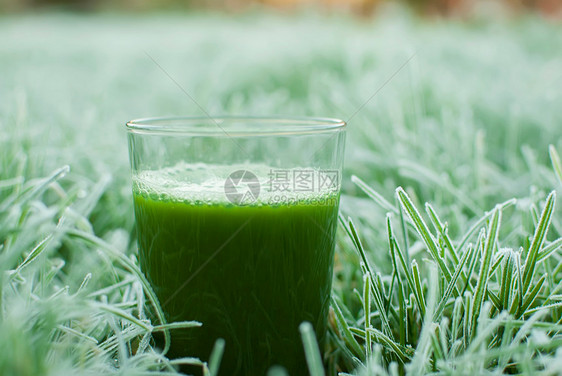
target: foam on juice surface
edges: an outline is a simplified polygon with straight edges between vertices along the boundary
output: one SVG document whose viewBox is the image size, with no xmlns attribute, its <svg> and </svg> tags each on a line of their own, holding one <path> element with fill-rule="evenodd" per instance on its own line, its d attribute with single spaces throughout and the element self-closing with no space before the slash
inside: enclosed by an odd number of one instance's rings
<svg viewBox="0 0 562 376">
<path fill-rule="evenodd" d="M 335 198 L 339 191 L 339 175 L 336 183 L 322 187 L 319 180 L 322 174 L 326 174 L 326 170 L 320 170 L 308 167 L 300 167 L 287 169 L 275 168 L 261 164 L 249 164 L 217 165 L 200 163 L 194 164 L 181 162 L 174 166 L 156 170 L 145 170 L 133 175 L 133 188 L 136 193 L 155 199 L 200 204 L 213 204 L 230 203 L 225 192 L 225 183 L 234 171 L 248 171 L 256 176 L 260 187 L 258 196 L 253 205 L 272 204 L 287 204 Z M 313 183 L 309 180 L 295 184 L 295 176 L 302 176 L 303 172 Z M 237 189 L 243 191 L 249 189 L 243 182 Z"/>
</svg>

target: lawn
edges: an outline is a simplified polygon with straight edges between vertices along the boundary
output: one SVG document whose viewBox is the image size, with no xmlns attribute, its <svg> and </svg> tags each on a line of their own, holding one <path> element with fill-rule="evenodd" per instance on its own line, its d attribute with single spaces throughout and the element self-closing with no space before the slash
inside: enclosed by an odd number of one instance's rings
<svg viewBox="0 0 562 376">
<path fill-rule="evenodd" d="M 397 9 L 368 21 L 333 15 L 273 15 L 260 12 L 230 16 L 215 14 L 129 16 L 53 14 L 0 17 L 0 375 L 118 375 L 173 374 L 179 362 L 199 363 L 194 358 L 171 361 L 151 346 L 151 333 L 173 331 L 173 325 L 148 319 L 147 306 L 158 306 L 138 267 L 125 127 L 126 120 L 148 116 L 214 114 L 316 116 L 337 117 L 349 122 L 335 265 L 329 343 L 319 352 L 310 331 L 302 330 L 311 375 L 328 374 L 380 375 L 413 374 L 560 374 L 562 365 L 562 214 L 555 200 L 562 190 L 562 53 L 562 26 L 533 16 L 493 19 L 481 17 L 463 21 L 421 20 Z M 219 350 L 203 368 L 212 375 L 221 359 Z"/>
</svg>

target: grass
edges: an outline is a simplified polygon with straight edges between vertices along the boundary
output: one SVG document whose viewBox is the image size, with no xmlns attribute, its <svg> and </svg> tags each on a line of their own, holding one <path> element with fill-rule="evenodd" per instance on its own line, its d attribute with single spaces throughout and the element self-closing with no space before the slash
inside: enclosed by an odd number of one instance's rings
<svg viewBox="0 0 562 376">
<path fill-rule="evenodd" d="M 562 100 L 560 87 L 562 28 L 532 17 L 494 22 L 482 18 L 464 22 L 427 22 L 392 13 L 372 23 L 339 18 L 298 17 L 281 18 L 259 13 L 230 19 L 216 15 L 129 17 L 50 14 L 1 19 L 0 34 L 13 37 L 0 39 L 0 200 L 0 375 L 174 374 L 177 363 L 199 364 L 211 375 L 219 366 L 223 345 L 218 343 L 208 365 L 191 358 L 171 361 L 151 347 L 151 333 L 199 325 L 195 322 L 169 323 L 147 319 L 148 305 L 161 314 L 158 301 L 138 269 L 127 156 L 123 123 L 133 117 L 173 114 L 199 114 L 199 109 L 146 55 L 153 57 L 207 112 L 335 116 L 350 120 L 330 322 L 330 343 L 321 353 L 307 324 L 300 327 L 311 375 L 321 375 L 323 358 L 329 374 L 383 375 L 390 374 L 557 374 L 562 367 L 562 219 L 555 200 L 561 189 L 562 115 L 555 105 Z"/>
</svg>

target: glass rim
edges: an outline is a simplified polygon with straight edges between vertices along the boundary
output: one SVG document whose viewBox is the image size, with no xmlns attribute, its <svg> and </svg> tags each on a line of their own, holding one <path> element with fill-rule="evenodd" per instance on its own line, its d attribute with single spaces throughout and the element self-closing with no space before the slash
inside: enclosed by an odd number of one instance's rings
<svg viewBox="0 0 562 376">
<path fill-rule="evenodd" d="M 169 134 L 193 136 L 220 136 L 235 137 L 289 135 L 302 135 L 341 131 L 347 126 L 346 122 L 340 119 L 324 117 L 256 116 L 172 116 L 168 117 L 151 117 L 135 119 L 127 122 L 126 125 L 128 132 L 135 133 L 164 135 Z"/>
</svg>

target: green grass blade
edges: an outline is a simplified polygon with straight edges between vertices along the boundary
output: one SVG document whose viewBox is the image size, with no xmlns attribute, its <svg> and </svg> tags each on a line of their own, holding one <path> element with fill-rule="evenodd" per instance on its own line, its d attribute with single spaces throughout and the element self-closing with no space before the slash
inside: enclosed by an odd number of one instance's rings
<svg viewBox="0 0 562 376">
<path fill-rule="evenodd" d="M 495 245 L 498 239 L 500 223 L 501 223 L 501 209 L 497 206 L 494 210 L 488 229 L 485 243 L 481 260 L 481 265 L 478 280 L 475 291 L 474 296 L 472 310 L 472 334 L 474 335 L 476 327 L 476 324 L 478 320 L 487 288 L 488 278 L 490 274 L 490 265 Z"/>
<path fill-rule="evenodd" d="M 501 310 L 501 303 L 500 299 L 494 292 L 489 289 L 487 289 L 486 294 L 487 298 L 491 301 L 495 308 L 499 311 Z"/>
<path fill-rule="evenodd" d="M 219 337 L 215 342 L 211 353 L 209 359 L 209 372 L 211 376 L 217 376 L 220 368 L 220 365 L 224 351 L 225 347 L 225 340 Z"/>
<path fill-rule="evenodd" d="M 289 376 L 285 369 L 280 366 L 274 366 L 270 368 L 267 373 L 267 376 Z"/>
<path fill-rule="evenodd" d="M 371 328 L 371 302 L 370 298 L 371 294 L 371 286 L 370 288 L 371 280 L 369 273 L 363 275 L 364 280 L 363 287 L 363 302 L 365 322 L 365 351 L 366 359 L 370 358 L 372 354 L 371 341 L 371 332 L 367 329 Z"/>
<path fill-rule="evenodd" d="M 411 222 L 406 220 L 406 218 L 404 214 L 404 210 L 402 205 L 400 205 L 399 200 L 397 195 L 395 195 L 395 202 L 399 212 L 399 216 L 401 232 L 404 245 L 404 249 L 405 259 L 408 264 L 410 264 L 409 246 L 408 231 L 409 228 L 412 232 L 416 232 Z"/>
<path fill-rule="evenodd" d="M 456 284 L 463 269 L 466 263 L 470 256 L 474 251 L 474 247 L 469 246 L 467 250 L 462 257 L 456 268 L 451 281 L 448 285 L 442 296 L 435 313 L 434 322 L 439 320 L 445 306 L 452 294 L 455 289 Z"/>
<path fill-rule="evenodd" d="M 562 302 L 556 302 L 558 303 L 544 304 L 539 306 L 531 309 L 527 309 L 524 314 L 526 315 L 530 315 L 540 311 L 562 308 Z M 562 330 L 562 329 L 558 329 L 558 331 Z"/>
<path fill-rule="evenodd" d="M 96 338 L 92 337 L 70 327 L 62 325 L 57 325 L 57 328 L 66 333 L 85 339 L 85 340 L 94 344 L 97 345 L 99 342 Z"/>
<path fill-rule="evenodd" d="M 439 217 L 433 208 L 428 202 L 425 206 L 426 208 L 426 212 L 429 216 L 435 228 L 440 234 L 444 240 L 446 247 L 449 251 L 449 254 L 454 264 L 458 264 L 459 260 L 457 252 L 447 232 L 446 226 L 441 221 Z"/>
<path fill-rule="evenodd" d="M 396 207 L 388 201 L 381 195 L 373 189 L 361 179 L 353 174 L 351 177 L 351 181 L 355 184 L 376 203 L 382 208 L 386 211 L 391 212 L 398 215 L 398 211 Z"/>
<path fill-rule="evenodd" d="M 156 332 L 168 330 L 178 329 L 182 329 L 200 327 L 202 326 L 202 323 L 197 321 L 175 321 L 177 322 L 173 322 L 162 325 L 158 325 L 154 326 L 153 331 Z"/>
<path fill-rule="evenodd" d="M 512 250 L 508 249 L 503 265 L 502 272 L 502 277 L 500 285 L 500 293 L 499 297 L 500 305 L 500 311 L 504 309 L 508 309 L 509 307 L 510 298 L 512 297 L 512 293 L 511 289 L 514 271 L 515 261 L 515 256 Z"/>
<path fill-rule="evenodd" d="M 485 233 L 485 229 L 481 229 L 478 236 L 476 243 L 475 251 L 471 257 L 470 255 L 470 261 L 468 262 L 469 268 L 468 266 L 467 276 L 468 276 L 464 287 L 462 291 L 463 295 L 467 291 L 473 294 L 473 288 L 471 280 L 477 263 L 478 259 L 481 255 L 484 248 Z"/>
<path fill-rule="evenodd" d="M 391 350 L 398 358 L 401 363 L 405 363 L 410 360 L 414 353 L 413 349 L 402 346 L 394 341 L 379 330 L 372 328 L 366 330 L 374 335 L 377 341 L 383 345 L 385 349 Z"/>
<path fill-rule="evenodd" d="M 101 303 L 91 303 L 94 308 L 110 313 L 124 320 L 132 323 L 145 330 L 150 332 L 154 328 L 150 324 L 138 319 L 125 311 L 119 309 L 112 305 Z"/>
<path fill-rule="evenodd" d="M 538 257 L 537 258 L 537 262 L 539 262 L 543 260 L 548 258 L 548 257 L 562 249 L 562 238 L 558 238 L 547 246 L 543 247 L 543 248 L 539 253 Z"/>
<path fill-rule="evenodd" d="M 457 297 L 454 304 L 453 309 L 451 321 L 452 321 L 451 328 L 450 344 L 452 345 L 454 343 L 459 339 L 459 335 L 462 335 L 461 331 L 462 325 L 461 325 L 463 317 L 462 311 L 463 307 L 463 301 L 462 297 Z"/>
<path fill-rule="evenodd" d="M 363 263 L 366 269 L 371 276 L 370 280 L 371 282 L 371 286 L 375 303 L 381 317 L 382 329 L 387 335 L 391 335 L 392 331 L 390 325 L 386 309 L 384 303 L 384 293 L 380 290 L 378 284 L 377 286 L 375 275 L 369 261 L 365 250 L 362 244 L 357 231 L 351 219 L 348 219 L 346 224 L 344 224 L 355 246 L 361 257 Z"/>
<path fill-rule="evenodd" d="M 410 268 L 406 263 L 401 251 L 400 252 L 399 246 L 395 238 L 392 238 L 392 245 L 393 243 L 392 249 L 396 256 L 397 254 L 401 265 L 405 273 L 407 284 L 410 290 L 414 295 L 414 299 L 416 302 L 419 310 L 423 317 L 425 314 L 425 303 L 422 295 L 420 295 L 413 278 L 413 274 Z"/>
<path fill-rule="evenodd" d="M 169 363 L 172 365 L 187 365 L 203 367 L 203 362 L 197 358 L 191 357 L 180 357 L 182 358 L 178 358 L 170 360 Z"/>
<path fill-rule="evenodd" d="M 473 305 L 472 302 L 472 295 L 469 291 L 464 294 L 464 312 L 463 329 L 464 349 L 468 348 L 471 340 L 473 331 L 472 327 L 473 327 L 472 321 L 474 316 L 472 310 Z M 474 323 L 474 327 L 476 326 Z"/>
<path fill-rule="evenodd" d="M 17 185 L 21 185 L 25 182 L 25 178 L 22 176 L 15 176 L 17 177 L 1 180 L 0 181 L 0 190 L 10 188 Z"/>
<path fill-rule="evenodd" d="M 536 299 L 546 279 L 547 275 L 543 275 L 530 291 L 526 294 L 523 303 L 517 312 L 515 316 L 518 318 L 525 314 L 527 310 L 533 303 Z"/>
<path fill-rule="evenodd" d="M 50 234 L 47 236 L 37 244 L 17 268 L 13 271 L 12 276 L 14 276 L 20 273 L 22 269 L 35 260 L 47 247 L 50 243 L 53 238 L 53 234 Z"/>
<path fill-rule="evenodd" d="M 337 301 L 337 297 L 332 294 L 331 303 L 332 307 L 334 311 L 337 323 L 342 335 L 344 340 L 352 351 L 353 355 L 359 358 L 364 358 L 364 352 L 352 333 L 348 324 Z"/>
<path fill-rule="evenodd" d="M 490 269 L 489 277 L 493 276 L 494 274 L 500 266 L 502 262 L 505 257 L 505 254 L 503 253 L 497 253 L 497 256 L 494 261 Z M 498 249 L 497 244 L 496 245 L 496 249 Z"/>
<path fill-rule="evenodd" d="M 86 289 L 89 283 L 89 282 L 92 278 L 92 273 L 87 273 L 83 279 L 80 285 L 75 294 L 76 295 L 80 294 L 80 293 Z"/>
<path fill-rule="evenodd" d="M 434 359 L 437 361 L 441 360 L 445 358 L 445 355 L 443 350 L 441 347 L 440 341 L 437 333 L 439 329 L 440 328 L 436 325 L 433 331 L 430 332 L 431 345 L 432 345 Z"/>
<path fill-rule="evenodd" d="M 523 251 L 522 246 L 519 251 L 515 256 L 517 279 L 517 295 L 514 296 L 512 303 L 509 309 L 510 314 L 514 315 L 521 306 L 523 302 L 523 282 L 521 260 L 521 255 Z"/>
<path fill-rule="evenodd" d="M 539 255 L 539 250 L 541 249 L 546 237 L 547 232 L 552 219 L 552 214 L 554 209 L 556 197 L 555 191 L 552 191 L 547 198 L 545 207 L 541 215 L 540 221 L 536 228 L 531 245 L 526 258 L 523 273 L 523 288 L 522 292 L 524 296 L 529 288 L 535 273 L 536 266 Z"/>
<path fill-rule="evenodd" d="M 549 153 L 552 165 L 559 182 L 562 184 L 562 163 L 560 157 L 555 148 L 554 145 L 549 145 Z"/>
<path fill-rule="evenodd" d="M 397 261 L 396 253 L 401 251 L 395 248 L 395 239 L 393 233 L 391 222 L 390 214 L 387 214 L 386 221 L 387 219 L 387 232 L 389 247 L 389 251 L 392 262 L 394 274 L 397 280 L 398 303 L 399 317 L 398 315 L 400 344 L 404 346 L 407 340 L 406 336 L 408 323 L 408 318 L 406 314 L 406 308 L 404 284 Z M 403 267 L 407 277 L 407 283 L 411 284 L 411 291 L 413 291 L 413 281 L 411 281 L 411 277 L 409 272 L 406 268 L 405 260 L 400 255 L 402 267 Z M 418 308 L 420 308 L 419 301 L 418 303 Z M 408 280 L 409 276 L 410 280 Z"/>
<path fill-rule="evenodd" d="M 533 203 L 530 206 L 530 211 L 531 217 L 533 221 L 533 225 L 536 227 L 538 225 L 539 221 L 539 214 L 537 206 Z"/>
<path fill-rule="evenodd" d="M 423 291 L 422 282 L 420 276 L 419 268 L 416 260 L 412 260 L 411 266 L 414 285 L 414 290 L 416 295 L 420 300 L 421 312 L 422 317 L 425 317 L 426 311 L 426 302 Z"/>
<path fill-rule="evenodd" d="M 431 255 L 448 282 L 451 281 L 452 276 L 442 257 L 440 255 L 439 248 L 434 238 L 431 234 L 425 222 L 404 190 L 400 186 L 396 191 L 400 202 L 412 221 L 419 235 L 423 240 Z"/>
<path fill-rule="evenodd" d="M 314 331 L 312 325 L 308 322 L 303 322 L 299 327 L 301 335 L 305 353 L 310 376 L 324 376 L 324 369 L 321 356 L 320 351 Z"/>
</svg>

